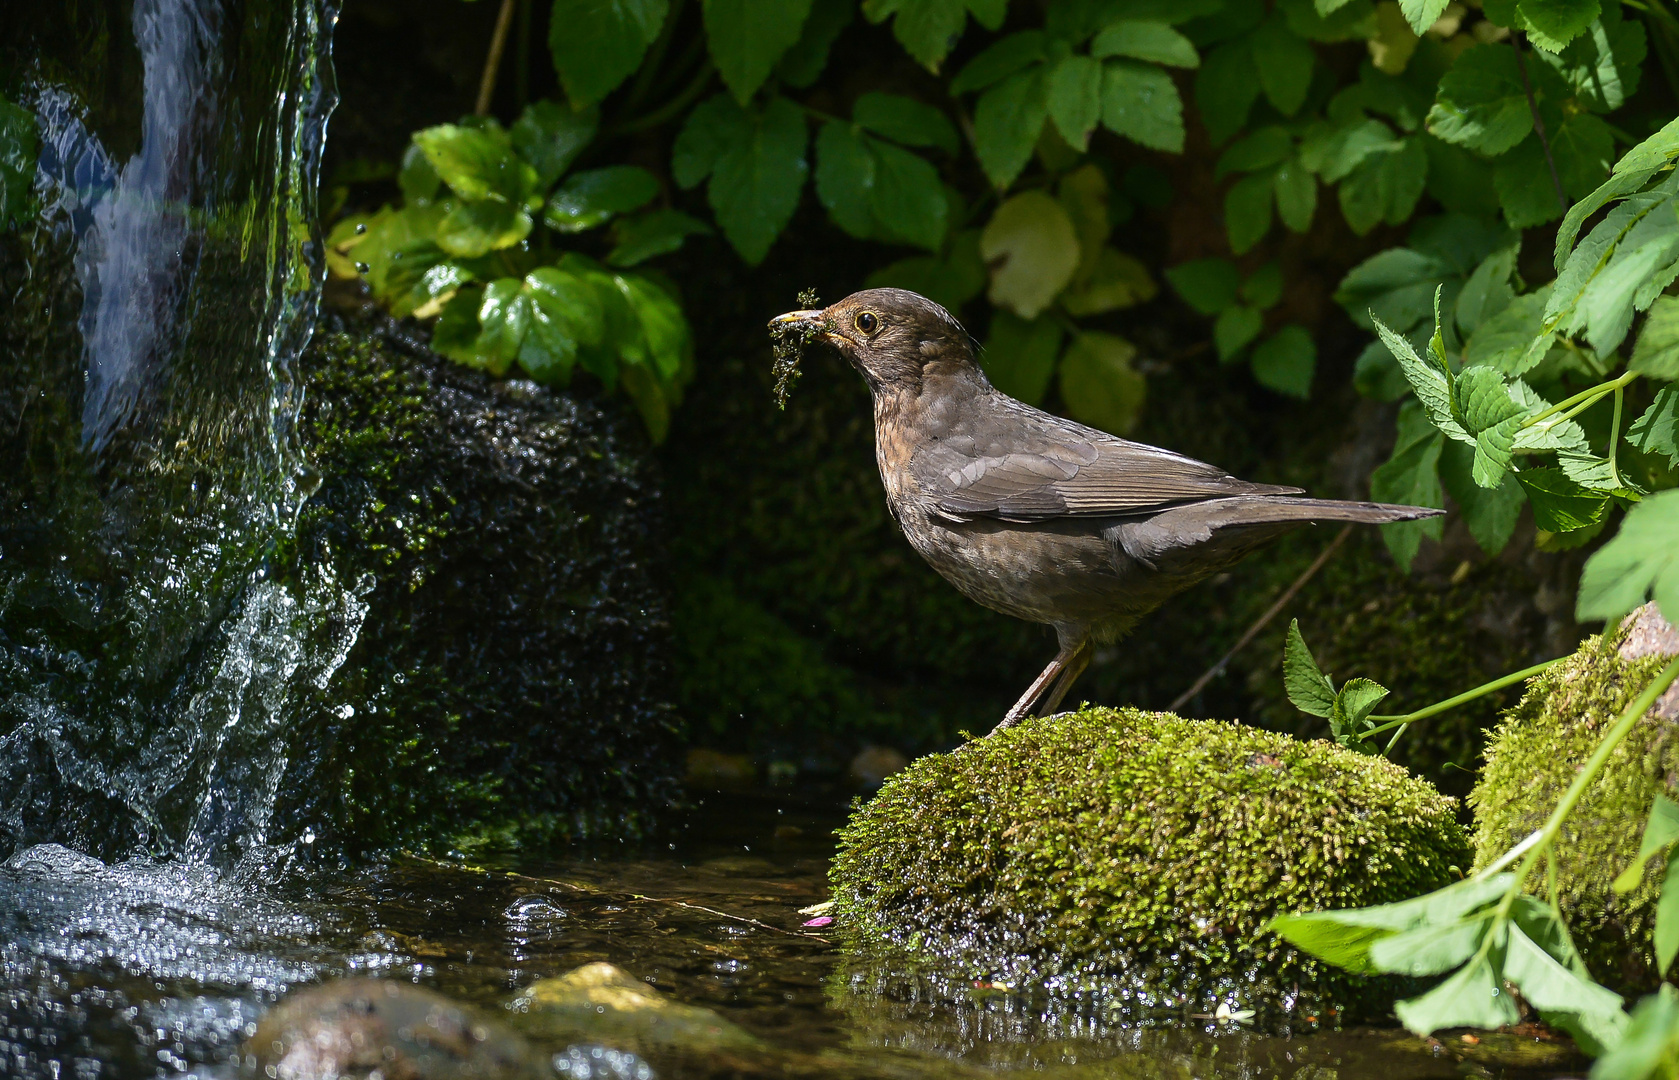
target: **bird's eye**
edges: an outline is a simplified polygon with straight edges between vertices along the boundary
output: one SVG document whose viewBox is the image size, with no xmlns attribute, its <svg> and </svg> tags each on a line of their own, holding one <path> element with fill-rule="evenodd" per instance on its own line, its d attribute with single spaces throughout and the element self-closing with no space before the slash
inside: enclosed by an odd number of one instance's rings
<svg viewBox="0 0 1679 1080">
<path fill-rule="evenodd" d="M 865 334 L 873 334 L 879 326 L 879 320 L 875 314 L 865 311 L 856 316 L 854 322 L 857 329 Z"/>
</svg>

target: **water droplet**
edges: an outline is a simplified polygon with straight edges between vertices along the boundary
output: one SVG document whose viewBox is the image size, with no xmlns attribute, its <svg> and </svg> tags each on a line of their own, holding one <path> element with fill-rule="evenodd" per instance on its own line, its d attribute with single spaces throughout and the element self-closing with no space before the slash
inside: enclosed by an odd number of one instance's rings
<svg viewBox="0 0 1679 1080">
<path fill-rule="evenodd" d="M 368 273 L 371 267 L 367 263 L 359 261 L 355 263 L 355 267 L 358 273 Z"/>
<path fill-rule="evenodd" d="M 365 223 L 358 223 L 354 229 L 355 235 L 364 235 L 367 231 L 367 227 Z"/>
</svg>

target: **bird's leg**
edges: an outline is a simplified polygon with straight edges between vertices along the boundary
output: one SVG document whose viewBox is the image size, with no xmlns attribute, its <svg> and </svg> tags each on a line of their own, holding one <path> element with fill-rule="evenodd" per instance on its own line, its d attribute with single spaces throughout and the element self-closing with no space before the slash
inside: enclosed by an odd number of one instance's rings
<svg viewBox="0 0 1679 1080">
<path fill-rule="evenodd" d="M 1038 711 L 1038 716 L 1048 716 L 1055 712 L 1072 686 L 1087 668 L 1092 658 L 1094 648 L 1088 636 L 1080 642 Z"/>
<path fill-rule="evenodd" d="M 1012 726 L 1029 716 L 1033 705 L 1051 683 L 1060 675 L 1077 652 L 1079 644 L 1063 645 L 1045 669 L 1033 682 L 1022 696 L 993 730 L 992 735 Z"/>
</svg>

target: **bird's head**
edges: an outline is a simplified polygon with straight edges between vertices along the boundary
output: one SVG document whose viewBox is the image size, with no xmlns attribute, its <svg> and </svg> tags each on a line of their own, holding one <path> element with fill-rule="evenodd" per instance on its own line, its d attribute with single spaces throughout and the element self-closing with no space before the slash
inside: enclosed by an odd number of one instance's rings
<svg viewBox="0 0 1679 1080">
<path fill-rule="evenodd" d="M 770 322 L 772 330 L 796 324 L 815 328 L 815 338 L 836 347 L 864 376 L 874 392 L 917 384 L 929 365 L 942 364 L 977 373 L 972 340 L 961 324 L 940 305 L 914 292 L 890 287 L 859 291 L 823 309 L 794 311 L 778 316 Z"/>
</svg>

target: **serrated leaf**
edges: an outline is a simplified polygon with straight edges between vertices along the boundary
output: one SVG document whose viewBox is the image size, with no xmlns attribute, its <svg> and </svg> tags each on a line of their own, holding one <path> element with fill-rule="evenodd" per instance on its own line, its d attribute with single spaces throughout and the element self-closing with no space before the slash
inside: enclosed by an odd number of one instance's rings
<svg viewBox="0 0 1679 1080">
<path fill-rule="evenodd" d="M 1668 458 L 1670 465 L 1679 468 L 1679 387 L 1670 387 L 1659 391 L 1651 405 L 1627 430 L 1625 438 L 1629 444 L 1642 453 L 1659 454 Z"/>
<path fill-rule="evenodd" d="M 1513 49 L 1506 45 L 1479 45 L 1463 52 L 1440 82 L 1436 103 L 1427 115 L 1428 132 L 1445 141 L 1493 156 L 1511 149 L 1532 131 L 1532 119 Z"/>
<path fill-rule="evenodd" d="M 668 0 L 555 0 L 550 26 L 550 51 L 566 95 L 574 106 L 582 107 L 598 103 L 637 69 L 646 50 L 656 38 L 668 13 Z"/>
<path fill-rule="evenodd" d="M 1399 0 L 1399 4 L 1408 24 L 1413 32 L 1420 37 L 1438 20 L 1446 8 L 1448 0 Z"/>
<path fill-rule="evenodd" d="M 798 39 L 777 64 L 777 74 L 781 81 L 796 88 L 805 89 L 815 83 L 825 69 L 833 43 L 839 35 L 852 21 L 856 13 L 856 0 L 814 0 Z"/>
<path fill-rule="evenodd" d="M 1117 435 L 1128 434 L 1135 426 L 1146 403 L 1147 380 L 1132 366 L 1138 350 L 1131 342 L 1112 334 L 1090 331 L 1073 337 L 1060 361 L 1058 384 L 1062 400 L 1072 418 Z"/>
<path fill-rule="evenodd" d="M 1601 11 L 1600 0 L 1522 0 L 1519 7 L 1530 40 L 1537 48 L 1554 53 L 1559 52 L 1596 21 Z"/>
<path fill-rule="evenodd" d="M 1361 235 L 1382 222 L 1395 226 L 1409 218 L 1426 187 L 1428 160 L 1418 138 L 1413 137 L 1401 141 L 1397 150 L 1368 156 L 1339 186 L 1337 194 L 1344 216 L 1355 232 Z"/>
<path fill-rule="evenodd" d="M 1612 209 L 1566 259 L 1553 286 L 1546 312 L 1547 325 L 1569 335 L 1586 327 L 1588 314 L 1584 307 L 1586 293 L 1596 287 L 1595 311 L 1605 319 L 1635 306 L 1640 281 L 1612 280 L 1612 287 L 1597 284 L 1600 277 L 1614 272 L 1617 263 L 1652 243 L 1671 239 L 1676 224 L 1672 200 L 1679 183 L 1679 173 L 1674 173 L 1650 190 L 1633 194 Z"/>
<path fill-rule="evenodd" d="M 722 80 L 740 104 L 747 104 L 781 58 L 799 39 L 803 25 L 810 12 L 812 0 L 702 0 L 703 19 L 709 51 Z"/>
<path fill-rule="evenodd" d="M 1200 120 L 1206 128 L 1213 144 L 1218 145 L 1243 128 L 1261 89 L 1250 46 L 1246 37 L 1217 46 L 1206 54 L 1195 81 L 1195 96 Z"/>
<path fill-rule="evenodd" d="M 871 91 L 860 96 L 853 105 L 853 120 L 864 128 L 907 146 L 934 147 L 954 154 L 960 147 L 960 139 L 954 126 L 942 111 L 930 105 L 899 95 Z"/>
<path fill-rule="evenodd" d="M 1182 34 L 1162 21 L 1121 20 L 1108 24 L 1091 43 L 1090 55 L 1098 59 L 1117 56 L 1149 61 L 1182 68 L 1199 67 L 1200 60 L 1194 45 Z"/>
<path fill-rule="evenodd" d="M 1216 315 L 1235 302 L 1241 279 L 1235 264 L 1226 259 L 1213 257 L 1190 261 L 1164 271 L 1164 275 L 1173 288 L 1190 306 L 1203 315 Z"/>
<path fill-rule="evenodd" d="M 436 243 L 446 252 L 456 257 L 473 258 L 517 244 L 529 234 L 533 223 L 531 217 L 520 208 L 501 202 L 483 201 L 455 204 L 444 216 L 437 228 Z"/>
<path fill-rule="evenodd" d="M 520 208 L 537 183 L 536 170 L 513 154 L 511 142 L 505 133 L 494 127 L 478 128 L 444 124 L 417 131 L 412 138 L 439 177 L 462 199 L 474 201 L 493 200 Z"/>
<path fill-rule="evenodd" d="M 986 48 L 965 65 L 950 82 L 949 92 L 953 96 L 986 88 L 1045 59 L 1047 38 L 1041 30 L 1026 30 L 1006 36 Z"/>
<path fill-rule="evenodd" d="M 1054 372 L 1064 333 L 1061 323 L 1050 316 L 1026 321 L 1003 308 L 993 314 L 989 335 L 980 356 L 982 367 L 994 386 L 1004 393 L 1030 404 L 1041 402 L 1047 391 Z"/>
<path fill-rule="evenodd" d="M 1454 405 L 1453 414 L 1467 431 L 1477 435 L 1512 418 L 1524 415 L 1524 410 L 1511 398 L 1503 378 L 1497 370 L 1483 366 L 1466 368 L 1458 374 L 1453 390 Z"/>
<path fill-rule="evenodd" d="M 558 101 L 542 100 L 530 104 L 509 130 L 510 141 L 515 151 L 537 171 L 539 189 L 546 189 L 567 170 L 578 155 L 594 139 L 599 123 L 598 110 L 592 107 L 576 109 Z"/>
<path fill-rule="evenodd" d="M 1430 316 L 1433 295 L 1438 284 L 1451 273 L 1435 256 L 1407 248 L 1390 248 L 1353 267 L 1338 286 L 1334 298 L 1357 324 L 1373 330 L 1377 318 L 1399 332 L 1408 333 Z"/>
<path fill-rule="evenodd" d="M 1590 557 L 1583 568 L 1577 603 L 1578 618 L 1616 621 L 1652 597 L 1669 621 L 1679 618 L 1679 546 L 1672 542 L 1679 533 L 1679 489 L 1668 489 L 1646 498 L 1628 511 L 1616 536 Z"/>
<path fill-rule="evenodd" d="M 1645 867 L 1650 858 L 1661 853 L 1679 839 L 1679 805 L 1658 792 L 1654 798 L 1646 821 L 1638 851 L 1633 860 L 1611 884 L 1615 892 L 1622 894 L 1632 891 L 1641 884 Z"/>
<path fill-rule="evenodd" d="M 907 52 L 924 66 L 935 73 L 964 28 L 969 10 L 988 29 L 997 29 L 1007 0 L 864 0 L 862 10 L 870 22 L 879 23 L 892 16 L 894 36 Z"/>
<path fill-rule="evenodd" d="M 1250 36 L 1249 43 L 1260 86 L 1273 106 L 1285 116 L 1293 116 L 1304 102 L 1311 80 L 1316 56 L 1310 44 L 1289 30 L 1285 18 L 1278 12 L 1264 22 Z"/>
<path fill-rule="evenodd" d="M 1670 165 L 1679 154 L 1679 119 L 1676 119 L 1626 153 L 1613 167 L 1611 177 L 1590 194 L 1577 202 L 1565 216 L 1557 236 L 1554 251 L 1554 264 L 1560 272 L 1569 260 L 1581 225 L 1605 205 L 1639 191 L 1661 170 Z"/>
<path fill-rule="evenodd" d="M 1102 123 L 1109 129 L 1147 148 L 1175 153 L 1182 152 L 1184 140 L 1181 98 L 1170 76 L 1158 67 L 1125 60 L 1108 60 L 1103 65 Z"/>
<path fill-rule="evenodd" d="M 1473 480 L 1481 487 L 1491 489 L 1500 487 L 1505 481 L 1511 464 L 1515 433 L 1521 421 L 1520 417 L 1513 417 L 1476 433 L 1476 447 L 1472 469 Z"/>
<path fill-rule="evenodd" d="M 1374 119 L 1362 118 L 1347 123 L 1314 125 L 1301 143 L 1300 153 L 1303 164 L 1327 183 L 1334 183 L 1343 179 L 1372 155 L 1390 152 L 1400 147 L 1400 140 L 1386 123 Z"/>
<path fill-rule="evenodd" d="M 1521 510 L 1528 500 L 1515 474 L 1507 474 L 1497 488 L 1488 489 L 1477 483 L 1472 473 L 1476 449 L 1455 441 L 1448 441 L 1443 447 L 1439 464 L 1440 479 L 1446 491 L 1458 505 L 1471 536 L 1488 555 L 1496 555 L 1506 546 L 1518 522 Z"/>
<path fill-rule="evenodd" d="M 1599 524 L 1606 515 L 1609 501 L 1606 495 L 1592 491 L 1572 481 L 1558 468 L 1526 469 L 1516 475 L 1532 508 L 1536 527 L 1550 533 L 1567 533 Z"/>
<path fill-rule="evenodd" d="M 1453 414 L 1452 379 L 1448 372 L 1432 361 L 1425 361 L 1405 338 L 1391 330 L 1377 318 L 1372 321 L 1380 338 L 1399 363 L 1416 395 L 1434 426 L 1450 437 L 1470 444 L 1475 440 L 1461 426 Z"/>
<path fill-rule="evenodd" d="M 1103 76 L 1101 64 L 1087 55 L 1070 54 L 1056 63 L 1049 73 L 1047 91 L 1048 111 L 1058 130 L 1069 145 L 1081 151 L 1087 148 L 1090 135 L 1100 120 Z"/>
<path fill-rule="evenodd" d="M 1679 297 L 1660 296 L 1650 306 L 1648 317 L 1641 331 L 1628 366 L 1629 371 L 1663 381 L 1679 380 Z"/>
<path fill-rule="evenodd" d="M 1636 92 L 1647 48 L 1644 27 L 1638 21 L 1625 20 L 1618 5 L 1611 5 L 1586 31 L 1558 55 L 1540 51 L 1534 57 L 1556 72 L 1576 98 L 1593 111 L 1603 113 L 1617 110 Z"/>
<path fill-rule="evenodd" d="M 1316 346 L 1310 334 L 1302 325 L 1287 324 L 1255 348 L 1249 364 L 1257 381 L 1271 390 L 1301 399 L 1309 397 L 1316 360 Z"/>
<path fill-rule="evenodd" d="M 1424 1036 L 1442 1028 L 1463 1027 L 1494 1029 L 1519 1021 L 1519 1012 L 1486 957 L 1477 957 L 1466 964 L 1450 977 L 1423 995 L 1394 1003 L 1394 1012 L 1404 1026 L 1413 1033 Z"/>
<path fill-rule="evenodd" d="M 1042 67 L 1036 66 L 1009 76 L 987 90 L 979 97 L 974 116 L 974 150 L 987 176 L 996 187 L 1003 189 L 1013 182 L 1030 158 L 1048 114 L 1047 88 Z"/>
<path fill-rule="evenodd" d="M 1071 280 L 1080 258 L 1079 242 L 1067 213 L 1057 201 L 1042 191 L 1028 191 L 1011 198 L 1000 205 L 981 235 L 981 253 L 991 271 L 990 302 L 1027 319 L 1035 318 Z"/>
<path fill-rule="evenodd" d="M 615 245 L 605 260 L 610 266 L 627 267 L 637 265 L 651 258 L 678 250 L 688 236 L 711 234 L 711 228 L 696 218 L 672 209 L 658 209 L 632 218 L 620 220 L 614 228 Z"/>
<path fill-rule="evenodd" d="M 944 189 L 937 170 L 929 163 L 915 154 L 891 144 L 874 140 L 871 148 L 877 160 L 877 169 L 871 199 L 873 212 L 886 237 L 935 251 L 941 247 L 947 230 L 949 211 Z"/>
<path fill-rule="evenodd" d="M 708 199 L 722 232 L 745 261 L 752 265 L 759 263 L 795 211 L 808 171 L 805 153 L 807 134 L 803 114 L 796 105 L 782 97 L 772 98 L 759 112 L 747 113 L 725 94 L 718 94 L 696 109 L 676 144 L 673 171 L 686 187 L 709 172 Z M 704 156 L 715 151 L 716 155 L 702 171 Z"/>
<path fill-rule="evenodd" d="M 1298 626 L 1298 619 L 1293 619 L 1286 637 L 1283 661 L 1285 689 L 1290 700 L 1298 709 L 1310 715 L 1327 718 L 1335 707 L 1336 691 L 1328 677 L 1324 675 L 1304 641 Z"/>
<path fill-rule="evenodd" d="M 1419 403 L 1408 402 L 1401 408 L 1399 432 L 1392 457 L 1371 474 L 1371 497 L 1377 501 L 1440 508 L 1444 504 L 1438 466 L 1445 437 L 1436 430 Z M 1383 540 L 1402 569 L 1408 569 L 1424 537 L 1439 539 L 1443 532 L 1443 522 L 1439 517 L 1382 525 Z"/>
<path fill-rule="evenodd" d="M 551 197 L 545 213 L 545 223 L 557 231 L 567 233 L 580 232 L 603 224 L 616 215 L 638 209 L 654 198 L 659 192 L 658 180 L 648 171 L 636 166 L 617 165 L 579 172 L 570 177 Z"/>
<path fill-rule="evenodd" d="M 1465 367 L 1488 366 L 1510 377 L 1519 376 L 1543 360 L 1544 350 L 1535 351 L 1532 347 L 1536 338 L 1540 337 L 1549 290 L 1547 285 L 1539 291 L 1514 298 L 1505 308 L 1478 327 L 1468 341 L 1465 350 Z"/>
<path fill-rule="evenodd" d="M 1252 172 L 1278 165 L 1288 159 L 1293 152 L 1293 139 L 1288 130 L 1278 125 L 1268 125 L 1257 130 L 1231 144 L 1218 158 L 1214 172 L 1215 179 L 1221 179 L 1233 172 Z"/>
<path fill-rule="evenodd" d="M 1387 689 L 1369 679 L 1355 678 L 1348 681 L 1335 696 L 1329 718 L 1331 730 L 1338 744 L 1363 752 L 1374 752 L 1366 741 L 1364 734 L 1368 729 L 1367 717 L 1388 694 Z M 1373 952 L 1372 959 L 1379 964 L 1383 961 Z"/>
<path fill-rule="evenodd" d="M 1511 281 L 1519 248 L 1517 243 L 1490 254 L 1478 265 L 1467 280 L 1455 303 L 1454 319 L 1463 335 L 1469 338 L 1484 323 L 1504 310 L 1516 297 Z"/>
</svg>

